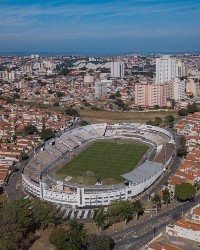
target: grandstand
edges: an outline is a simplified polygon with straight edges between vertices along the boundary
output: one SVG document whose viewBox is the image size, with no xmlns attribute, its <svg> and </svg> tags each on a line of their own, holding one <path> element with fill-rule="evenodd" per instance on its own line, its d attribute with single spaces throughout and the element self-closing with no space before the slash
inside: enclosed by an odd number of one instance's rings
<svg viewBox="0 0 200 250">
<path fill-rule="evenodd" d="M 114 200 L 122 200 L 131 199 L 141 193 L 156 181 L 169 165 L 173 158 L 174 150 L 174 139 L 171 133 L 164 129 L 157 127 L 135 123 L 111 124 L 102 123 L 104 124 L 94 124 L 81 127 L 63 133 L 60 137 L 56 138 L 53 146 L 49 146 L 44 150 L 35 155 L 27 164 L 22 175 L 23 179 L 23 184 L 27 191 L 34 196 L 63 206 L 76 208 L 77 207 L 93 207 L 101 205 L 108 205 Z M 125 173 L 121 176 L 125 179 L 123 184 L 107 186 L 86 186 L 78 184 L 73 184 L 69 182 L 57 180 L 49 175 L 49 170 L 57 166 L 63 161 L 70 157 L 71 152 L 79 150 L 88 143 L 100 139 L 106 139 L 109 138 L 125 138 L 131 140 L 136 140 L 151 145 L 153 149 L 143 163 L 135 169 L 129 173 Z"/>
</svg>

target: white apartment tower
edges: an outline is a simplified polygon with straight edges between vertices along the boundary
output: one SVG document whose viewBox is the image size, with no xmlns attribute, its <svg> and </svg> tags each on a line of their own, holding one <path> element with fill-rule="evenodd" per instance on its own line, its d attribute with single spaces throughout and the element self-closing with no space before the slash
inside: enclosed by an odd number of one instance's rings
<svg viewBox="0 0 200 250">
<path fill-rule="evenodd" d="M 99 82 L 101 81 L 95 83 L 95 96 L 96 98 L 100 98 L 106 96 L 107 94 L 107 83 L 105 82 Z"/>
<path fill-rule="evenodd" d="M 177 63 L 176 68 L 177 72 L 175 73 L 177 73 L 177 77 L 181 77 L 189 75 L 188 74 L 187 65 L 186 67 L 185 63 L 180 60 L 178 60 Z"/>
<path fill-rule="evenodd" d="M 156 83 L 162 84 L 162 83 L 170 81 L 175 78 L 177 74 L 176 73 L 176 58 L 172 57 L 169 55 L 164 55 L 161 57 L 156 59 Z"/>
<path fill-rule="evenodd" d="M 115 59 L 115 60 L 111 62 L 111 77 L 119 78 L 123 78 L 124 76 L 124 67 L 125 69 L 124 62 L 120 59 Z"/>
<path fill-rule="evenodd" d="M 173 89 L 172 88 L 173 94 L 173 99 L 178 102 L 179 102 L 183 99 L 185 99 L 186 85 L 186 80 L 181 81 L 179 78 L 175 78 L 172 83 Z"/>
<path fill-rule="evenodd" d="M 2 72 L 2 79 L 5 80 L 15 80 L 15 71 L 13 71 L 13 70 L 9 72 L 9 71 L 6 70 Z"/>
</svg>

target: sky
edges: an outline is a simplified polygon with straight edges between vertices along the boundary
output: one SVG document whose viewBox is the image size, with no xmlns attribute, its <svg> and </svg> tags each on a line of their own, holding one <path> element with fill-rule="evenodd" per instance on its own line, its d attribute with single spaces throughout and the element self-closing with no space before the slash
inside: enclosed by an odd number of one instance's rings
<svg viewBox="0 0 200 250">
<path fill-rule="evenodd" d="M 81 53 L 115 53 L 138 52 L 166 52 L 189 51 L 200 51 L 200 0 L 92 0 L 43 0 L 39 1 L 33 0 L 0 0 L 0 52 L 22 51 L 23 52 L 29 51 L 64 52 L 70 53 L 74 52 Z"/>
</svg>

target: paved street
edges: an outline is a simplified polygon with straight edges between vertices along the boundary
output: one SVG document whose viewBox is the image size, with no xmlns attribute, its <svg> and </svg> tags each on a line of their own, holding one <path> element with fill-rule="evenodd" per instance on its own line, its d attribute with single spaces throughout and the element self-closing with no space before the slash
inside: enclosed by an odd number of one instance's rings
<svg viewBox="0 0 200 250">
<path fill-rule="evenodd" d="M 19 171 L 14 173 L 10 176 L 8 185 L 5 188 L 5 190 L 9 200 L 17 200 L 25 196 L 24 191 L 23 193 L 22 186 L 21 175 L 23 171 L 24 167 L 28 161 L 27 159 L 26 161 L 22 162 L 18 165 L 19 169 Z"/>
<path fill-rule="evenodd" d="M 154 236 L 158 235 L 161 231 L 165 229 L 166 225 L 176 221 L 178 219 L 182 217 L 182 213 L 184 214 L 188 213 L 191 208 L 196 205 L 197 205 L 200 200 L 200 194 L 198 195 L 197 195 L 194 202 L 178 203 L 176 207 L 169 210 L 151 218 L 149 218 L 143 221 L 139 221 L 136 225 L 131 226 L 119 231 L 120 232 L 115 232 L 110 236 L 114 239 L 116 244 L 115 247 L 116 250 L 131 249 L 138 250 L 136 249 L 141 249 L 141 247 L 149 242 Z"/>
</svg>

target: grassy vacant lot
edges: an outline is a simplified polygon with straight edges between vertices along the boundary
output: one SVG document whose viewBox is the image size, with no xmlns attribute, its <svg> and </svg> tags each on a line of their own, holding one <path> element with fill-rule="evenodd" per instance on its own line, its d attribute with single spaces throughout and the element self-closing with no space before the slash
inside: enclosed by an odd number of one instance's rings
<svg viewBox="0 0 200 250">
<path fill-rule="evenodd" d="M 55 173 L 58 177 L 63 179 L 68 176 L 72 176 L 71 182 L 77 183 L 82 182 L 86 184 L 94 185 L 99 178 L 103 180 L 103 185 L 107 185 L 119 183 L 124 180 L 120 175 L 124 174 L 130 171 L 135 167 L 147 150 L 149 146 L 139 143 L 126 140 L 115 141 L 113 140 L 105 141 L 96 141 L 90 146 L 86 149 Z M 86 171 L 90 171 L 94 172 L 94 177 L 86 176 Z M 79 175 L 82 178 L 78 178 Z"/>
<path fill-rule="evenodd" d="M 153 118 L 158 117 L 163 118 L 168 115 L 172 115 L 175 117 L 177 117 L 177 111 L 173 110 L 165 111 L 158 111 L 138 112 L 119 112 L 99 111 L 94 111 L 87 109 L 83 109 L 85 110 L 80 110 L 78 111 L 80 114 L 82 118 L 91 122 L 144 122 L 150 119 L 155 119 Z"/>
</svg>

